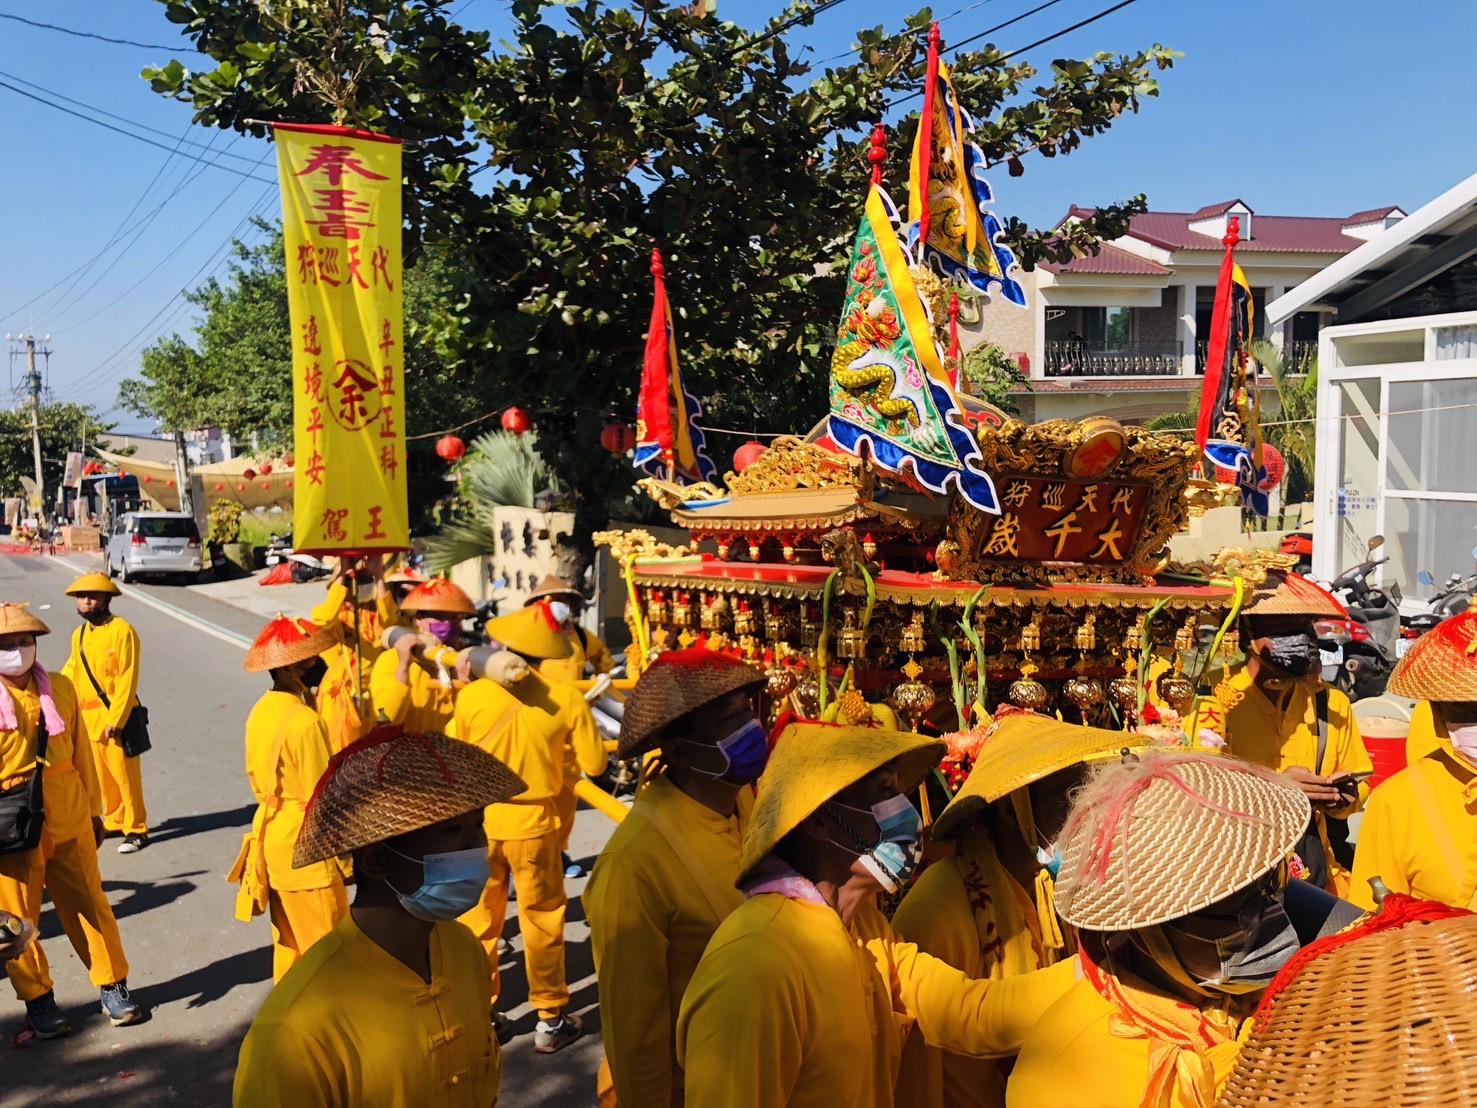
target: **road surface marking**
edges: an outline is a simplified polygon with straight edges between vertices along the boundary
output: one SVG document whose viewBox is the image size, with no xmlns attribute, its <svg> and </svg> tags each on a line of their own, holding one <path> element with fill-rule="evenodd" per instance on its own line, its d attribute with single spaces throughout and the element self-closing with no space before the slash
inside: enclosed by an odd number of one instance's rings
<svg viewBox="0 0 1477 1108">
<path fill-rule="evenodd" d="M 118 584 L 122 594 L 142 603 L 193 627 L 215 638 L 245 650 L 251 647 L 253 640 L 202 618 L 181 608 L 151 596 L 129 585 Z M 91 567 L 72 561 L 67 556 L 57 556 L 53 560 L 80 573 L 96 572 Z"/>
</svg>

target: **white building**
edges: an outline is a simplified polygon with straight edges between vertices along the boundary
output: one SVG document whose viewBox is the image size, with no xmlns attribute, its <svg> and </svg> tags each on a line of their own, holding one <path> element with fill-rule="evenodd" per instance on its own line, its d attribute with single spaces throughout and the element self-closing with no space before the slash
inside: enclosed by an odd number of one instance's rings
<svg viewBox="0 0 1477 1108">
<path fill-rule="evenodd" d="M 1318 460 L 1315 480 L 1314 573 L 1326 580 L 1361 559 L 1367 537 L 1377 533 L 1386 536 L 1384 580 L 1398 583 L 1407 595 L 1425 597 L 1431 593 L 1416 582 L 1422 569 L 1441 579 L 1454 572 L 1471 573 L 1477 545 L 1477 266 L 1477 178 L 1475 174 L 1271 303 L 1266 310 L 1272 326 L 1312 311 L 1333 313 L 1319 334 Z"/>
<path fill-rule="evenodd" d="M 1272 338 L 1294 366 L 1312 357 L 1321 320 L 1316 310 L 1293 313 L 1269 326 L 1264 307 L 1359 247 L 1405 216 L 1399 207 L 1385 207 L 1342 217 L 1259 215 L 1240 199 L 1213 204 L 1193 212 L 1149 212 L 1132 218 L 1127 235 L 1104 245 L 1099 253 L 1063 264 L 1041 263 L 1033 272 L 1018 274 L 1030 306 L 1024 310 L 997 297 L 974 319 L 961 319 L 975 331 L 975 341 L 990 341 L 1014 356 L 1029 377 L 1032 390 L 1015 398 L 1025 419 L 1035 421 L 1106 413 L 1133 423 L 1161 413 L 1186 411 L 1192 394 L 1198 396 L 1224 237 L 1230 217 L 1240 219 L 1237 258 L 1252 288 L 1257 333 Z M 1074 207 L 1061 222 L 1081 219 L 1091 211 Z"/>
</svg>

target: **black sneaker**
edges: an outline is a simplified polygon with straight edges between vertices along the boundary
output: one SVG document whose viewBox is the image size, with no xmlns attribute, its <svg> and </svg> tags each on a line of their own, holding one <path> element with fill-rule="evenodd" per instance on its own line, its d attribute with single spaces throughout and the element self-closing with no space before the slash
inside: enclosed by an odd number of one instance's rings
<svg viewBox="0 0 1477 1108">
<path fill-rule="evenodd" d="M 52 1039 L 67 1036 L 72 1032 L 72 1027 L 56 1003 L 53 990 L 40 997 L 26 1002 L 27 1018 L 31 1030 L 38 1039 Z"/>
<path fill-rule="evenodd" d="M 114 1026 L 124 1026 L 141 1022 L 145 1014 L 136 1002 L 132 1001 L 125 980 L 111 985 L 103 986 L 101 990 L 101 1006 L 103 1012 Z"/>
<path fill-rule="evenodd" d="M 148 838 L 146 834 L 132 834 L 124 836 L 116 851 L 121 854 L 130 854 L 138 852 L 148 845 Z"/>
<path fill-rule="evenodd" d="M 511 1022 L 502 1012 L 492 1011 L 490 1017 L 491 1023 L 495 1034 L 500 1045 L 506 1045 L 513 1037 L 513 1030 Z"/>
</svg>

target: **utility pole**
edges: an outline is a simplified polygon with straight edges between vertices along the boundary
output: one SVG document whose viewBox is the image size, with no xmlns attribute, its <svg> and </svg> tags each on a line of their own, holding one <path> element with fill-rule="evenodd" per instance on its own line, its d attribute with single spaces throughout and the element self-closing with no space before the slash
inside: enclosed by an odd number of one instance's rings
<svg viewBox="0 0 1477 1108">
<path fill-rule="evenodd" d="M 33 448 L 34 476 L 39 504 L 35 508 L 40 514 L 39 518 L 44 517 L 46 506 L 40 435 L 40 414 L 42 390 L 42 377 L 37 367 L 36 360 L 38 340 L 34 334 L 12 336 L 7 333 L 6 339 L 24 345 L 27 357 L 27 371 L 26 384 L 30 399 Z M 51 352 L 49 348 L 43 346 L 40 352 L 48 358 Z M 40 342 L 47 343 L 51 340 L 48 334 Z"/>
</svg>

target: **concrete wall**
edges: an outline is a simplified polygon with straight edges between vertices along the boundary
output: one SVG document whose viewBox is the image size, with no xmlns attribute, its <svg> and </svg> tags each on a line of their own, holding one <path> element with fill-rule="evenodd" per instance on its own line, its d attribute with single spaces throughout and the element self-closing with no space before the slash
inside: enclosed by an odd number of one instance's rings
<svg viewBox="0 0 1477 1108">
<path fill-rule="evenodd" d="M 1177 290 L 1173 287 L 1162 290 L 1161 305 L 1155 308 L 1134 310 L 1135 341 L 1141 345 L 1172 349 L 1179 340 L 1179 313 L 1177 307 Z"/>
<path fill-rule="evenodd" d="M 961 311 L 960 326 L 961 347 L 967 351 L 985 343 L 993 343 L 1009 353 L 1023 352 L 1027 355 L 1033 372 L 1042 355 L 1037 341 L 1038 317 L 1041 311 L 1037 289 L 1037 274 L 1017 271 L 1014 275 L 1027 295 L 1028 307 L 1022 308 L 995 294 L 980 310 L 977 319 L 968 317 L 967 310 Z"/>
</svg>

